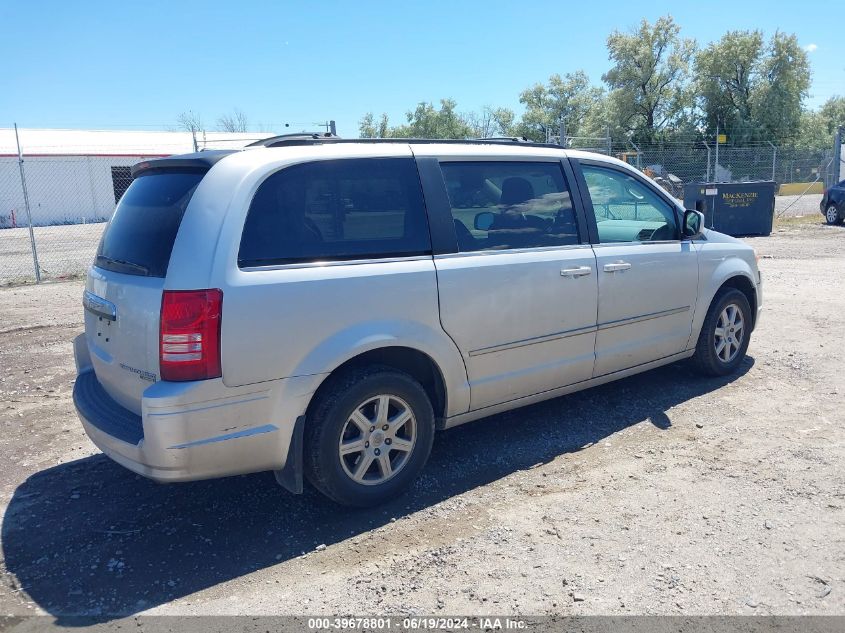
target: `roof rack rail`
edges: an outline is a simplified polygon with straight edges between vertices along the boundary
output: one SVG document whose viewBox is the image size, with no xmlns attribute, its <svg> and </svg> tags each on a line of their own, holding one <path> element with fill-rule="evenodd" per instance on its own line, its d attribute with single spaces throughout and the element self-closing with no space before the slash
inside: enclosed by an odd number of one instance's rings
<svg viewBox="0 0 845 633">
<path fill-rule="evenodd" d="M 322 142 L 330 140 L 338 140 L 340 137 L 329 132 L 319 133 L 306 133 L 293 133 L 275 136 L 259 140 L 249 144 L 245 147 L 276 147 L 294 145 L 301 145 L 310 144 L 314 142 Z"/>
<path fill-rule="evenodd" d="M 495 136 L 491 137 L 480 137 L 469 140 L 473 142 L 500 142 L 505 143 L 509 142 L 518 143 L 537 143 L 530 140 L 526 136 Z"/>
<path fill-rule="evenodd" d="M 381 143 L 390 144 L 444 144 L 451 145 L 470 144 L 475 145 L 494 144 L 498 145 L 517 144 L 524 146 L 558 149 L 563 149 L 561 145 L 531 141 L 524 137 L 496 137 L 465 139 L 437 139 L 415 138 L 344 138 L 328 133 L 300 133 L 275 136 L 252 143 L 246 147 L 278 147 L 329 144 L 377 144 Z"/>
</svg>

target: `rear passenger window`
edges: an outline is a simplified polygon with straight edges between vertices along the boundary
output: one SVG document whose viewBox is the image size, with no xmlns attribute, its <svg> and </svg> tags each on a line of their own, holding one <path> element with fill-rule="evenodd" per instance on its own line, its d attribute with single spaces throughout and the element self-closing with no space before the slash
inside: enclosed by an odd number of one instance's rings
<svg viewBox="0 0 845 633">
<path fill-rule="evenodd" d="M 260 185 L 249 208 L 239 250 L 238 263 L 242 267 L 317 261 L 378 258 L 427 254 L 432 251 L 418 173 L 413 159 L 393 159 L 352 159 L 312 162 L 288 167 L 270 176 Z"/>
<path fill-rule="evenodd" d="M 459 249 L 463 252 L 572 245 L 579 243 L 578 230 L 572 200 L 559 163 L 486 161 L 482 162 L 442 162 L 441 167 L 449 196 Z"/>
</svg>

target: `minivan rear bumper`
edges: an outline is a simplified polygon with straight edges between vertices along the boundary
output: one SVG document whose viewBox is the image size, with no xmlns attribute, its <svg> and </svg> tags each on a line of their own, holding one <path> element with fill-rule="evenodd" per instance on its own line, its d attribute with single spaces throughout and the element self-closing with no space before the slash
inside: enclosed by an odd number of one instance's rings
<svg viewBox="0 0 845 633">
<path fill-rule="evenodd" d="M 160 482 L 187 481 L 284 468 L 287 459 L 295 422 L 304 412 L 313 389 L 294 379 L 277 380 L 249 387 L 229 388 L 220 379 L 181 383 L 155 382 L 144 391 L 140 416 L 126 409 L 112 399 L 98 380 L 91 364 L 84 335 L 73 341 L 78 373 L 73 392 L 73 400 L 84 429 L 94 444 L 108 456 L 131 471 Z"/>
</svg>

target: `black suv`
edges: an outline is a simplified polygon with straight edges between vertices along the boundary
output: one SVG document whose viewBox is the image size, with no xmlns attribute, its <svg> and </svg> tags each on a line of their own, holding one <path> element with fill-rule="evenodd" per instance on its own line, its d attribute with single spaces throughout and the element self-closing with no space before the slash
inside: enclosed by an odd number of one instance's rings
<svg viewBox="0 0 845 633">
<path fill-rule="evenodd" d="M 845 179 L 837 184 L 825 190 L 820 205 L 821 212 L 825 217 L 827 223 L 832 225 L 837 224 L 842 224 L 845 217 Z"/>
</svg>

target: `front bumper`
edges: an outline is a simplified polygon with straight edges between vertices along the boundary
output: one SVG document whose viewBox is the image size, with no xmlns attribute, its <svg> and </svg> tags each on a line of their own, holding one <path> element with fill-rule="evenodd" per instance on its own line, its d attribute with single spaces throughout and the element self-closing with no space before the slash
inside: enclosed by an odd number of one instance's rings
<svg viewBox="0 0 845 633">
<path fill-rule="evenodd" d="M 74 403 L 85 431 L 94 444 L 113 460 L 132 471 L 159 482 L 187 481 L 284 468 L 287 459 L 295 421 L 304 412 L 313 389 L 297 379 L 287 379 L 234 388 L 226 387 L 220 379 L 184 383 L 156 382 L 144 392 L 140 415 L 126 409 L 112 399 L 99 382 L 91 365 L 85 340 L 82 335 L 74 343 L 78 372 L 73 392 Z"/>
</svg>

